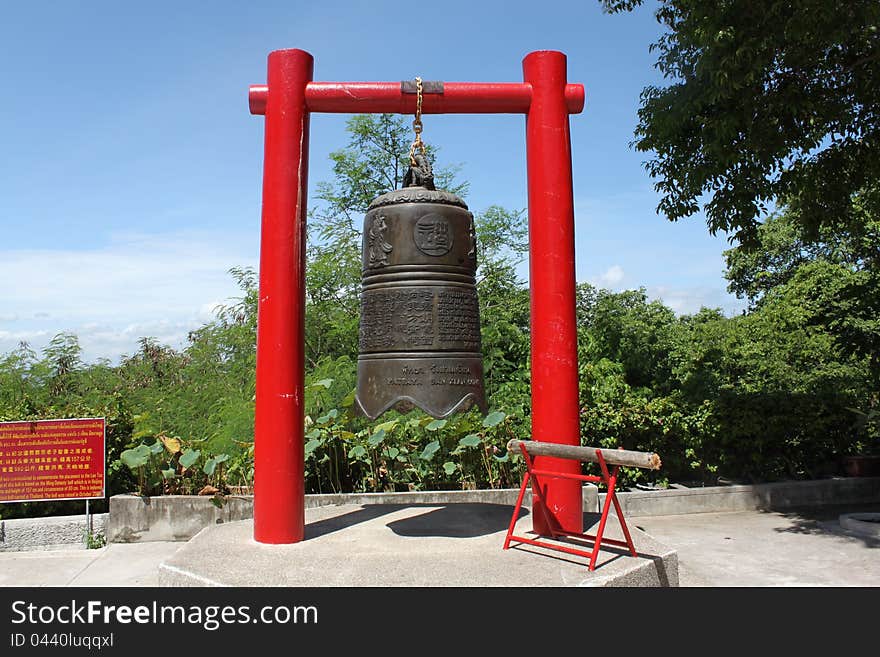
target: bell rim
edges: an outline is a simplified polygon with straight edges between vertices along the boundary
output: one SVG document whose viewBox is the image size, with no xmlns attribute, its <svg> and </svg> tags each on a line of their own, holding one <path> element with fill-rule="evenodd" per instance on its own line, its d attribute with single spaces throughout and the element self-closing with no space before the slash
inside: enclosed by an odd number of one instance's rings
<svg viewBox="0 0 880 657">
<path fill-rule="evenodd" d="M 398 410 L 398 412 L 407 412 L 417 408 L 431 417 L 437 419 L 444 419 L 456 414 L 468 411 L 475 407 L 485 416 L 488 412 L 488 405 L 483 391 L 469 391 L 460 398 L 450 407 L 444 410 L 432 408 L 430 404 L 426 404 L 409 395 L 404 394 L 395 396 L 379 407 L 381 409 L 374 415 L 369 412 L 357 393 L 354 400 L 357 412 L 371 420 L 375 420 L 390 410 Z M 396 407 L 400 404 L 410 405 L 408 411 L 402 411 Z"/>
</svg>

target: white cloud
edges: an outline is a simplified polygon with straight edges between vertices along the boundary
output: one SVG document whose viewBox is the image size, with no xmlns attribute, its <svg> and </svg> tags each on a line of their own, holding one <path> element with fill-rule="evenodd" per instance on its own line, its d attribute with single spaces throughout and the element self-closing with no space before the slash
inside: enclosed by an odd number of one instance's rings
<svg viewBox="0 0 880 657">
<path fill-rule="evenodd" d="M 20 342 L 25 341 L 30 343 L 39 340 L 50 337 L 49 331 L 43 330 L 34 330 L 12 331 L 0 330 L 0 345 L 4 345 L 3 352 L 10 350 L 4 346 L 8 343 L 13 346 L 17 346 Z"/>
<path fill-rule="evenodd" d="M 182 347 L 188 332 L 211 318 L 219 300 L 237 296 L 239 292 L 228 270 L 234 266 L 256 266 L 258 255 L 258 237 L 202 232 L 116 236 L 108 245 L 91 249 L 0 250 L 0 280 L 8 281 L 0 291 L 0 353 L 8 351 L 24 339 L 39 351 L 57 333 L 67 330 L 78 335 L 87 361 L 103 357 L 115 361 L 121 354 L 136 351 L 139 337 L 153 337 L 162 342 Z"/>
<path fill-rule="evenodd" d="M 227 304 L 222 300 L 215 300 L 204 304 L 203 303 L 199 310 L 201 316 L 213 316 L 219 308 Z"/>
<path fill-rule="evenodd" d="M 721 287 L 700 286 L 688 287 L 648 286 L 646 290 L 649 299 L 658 299 L 679 315 L 694 314 L 704 307 L 709 308 L 721 308 L 724 313 L 729 316 L 737 314 L 745 307 L 745 303 L 738 300 L 731 296 Z"/>
<path fill-rule="evenodd" d="M 597 277 L 594 277 L 590 282 L 597 287 L 606 288 L 613 288 L 619 284 L 624 279 L 625 275 L 623 268 L 619 265 L 615 264 L 609 268 L 603 273 Z"/>
</svg>

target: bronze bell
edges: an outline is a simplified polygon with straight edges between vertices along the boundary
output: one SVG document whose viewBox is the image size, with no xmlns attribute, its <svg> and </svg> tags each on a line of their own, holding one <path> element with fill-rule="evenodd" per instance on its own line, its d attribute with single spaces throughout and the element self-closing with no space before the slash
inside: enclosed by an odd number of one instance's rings
<svg viewBox="0 0 880 657">
<path fill-rule="evenodd" d="M 404 180 L 404 187 L 379 196 L 370 205 L 364 219 L 362 293 L 357 370 L 356 409 L 373 420 L 390 408 L 405 412 L 417 407 L 437 419 L 471 408 L 476 403 L 483 412 L 487 411 L 483 385 L 479 312 L 475 283 L 476 263 L 476 242 L 473 217 L 463 200 L 451 193 L 435 189 L 430 166 L 422 155 L 417 155 L 418 166 L 411 167 Z"/>
</svg>

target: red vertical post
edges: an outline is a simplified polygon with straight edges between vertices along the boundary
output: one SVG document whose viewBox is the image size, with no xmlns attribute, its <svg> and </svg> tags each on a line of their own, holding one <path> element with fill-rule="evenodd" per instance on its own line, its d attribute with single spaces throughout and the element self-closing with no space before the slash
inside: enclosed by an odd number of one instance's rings
<svg viewBox="0 0 880 657">
<path fill-rule="evenodd" d="M 309 53 L 296 49 L 272 51 L 268 58 L 268 89 L 265 111 L 265 134 L 259 289 L 256 376 L 254 515 L 254 539 L 263 543 L 296 543 L 304 538 L 304 453 L 303 432 L 305 265 L 305 238 L 309 121 L 305 98 L 306 85 L 312 80 L 313 58 Z"/>
<path fill-rule="evenodd" d="M 532 433 L 534 440 L 572 445 L 579 445 L 579 419 L 575 293 L 574 217 L 568 108 L 566 102 L 566 57 L 562 52 L 537 50 L 523 59 L 524 82 L 531 84 L 532 95 L 526 123 L 530 257 Z M 563 531 L 583 532 L 581 481 L 551 478 L 544 496 L 546 514 L 534 509 L 532 514 L 533 530 L 542 535 L 552 534 L 545 518 L 549 516 Z M 535 468 L 568 473 L 579 473 L 579 462 L 551 457 L 536 457 Z"/>
</svg>

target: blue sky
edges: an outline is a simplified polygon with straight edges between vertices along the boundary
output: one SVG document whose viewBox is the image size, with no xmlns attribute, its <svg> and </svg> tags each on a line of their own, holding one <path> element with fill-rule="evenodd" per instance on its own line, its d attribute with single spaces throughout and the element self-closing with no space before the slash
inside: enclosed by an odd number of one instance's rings
<svg viewBox="0 0 880 657">
<path fill-rule="evenodd" d="M 0 271 L 0 353 L 26 340 L 39 351 L 60 330 L 78 334 L 87 360 L 133 352 L 138 338 L 149 335 L 177 347 L 184 345 L 187 332 L 211 318 L 212 309 L 238 292 L 228 268 L 258 264 L 264 120 L 247 113 L 247 85 L 265 82 L 267 53 L 278 48 L 300 47 L 314 55 L 316 81 L 394 81 L 414 78 L 487 82 L 522 81 L 521 59 L 533 50 L 560 50 L 568 56 L 568 80 L 586 85 L 585 112 L 571 117 L 578 279 L 616 290 L 642 286 L 680 313 L 694 312 L 704 305 L 736 314 L 744 305 L 726 292 L 722 253 L 729 246 L 724 235 L 709 236 L 702 216 L 672 224 L 655 213 L 657 197 L 642 163 L 646 156 L 630 148 L 642 87 L 661 82 L 648 49 L 660 33 L 651 4 L 628 15 L 604 15 L 596 1 L 531 3 L 515 1 L 419 3 L 353 2 L 49 2 L 5 3 L 0 21 Z M 524 117 L 520 115 L 426 115 L 424 139 L 440 148 L 437 166 L 459 165 L 472 186 L 466 202 L 476 213 L 495 203 L 510 208 L 526 208 Z M 345 145 L 345 115 L 312 115 L 309 187 L 330 178 L 327 154 Z"/>
</svg>

